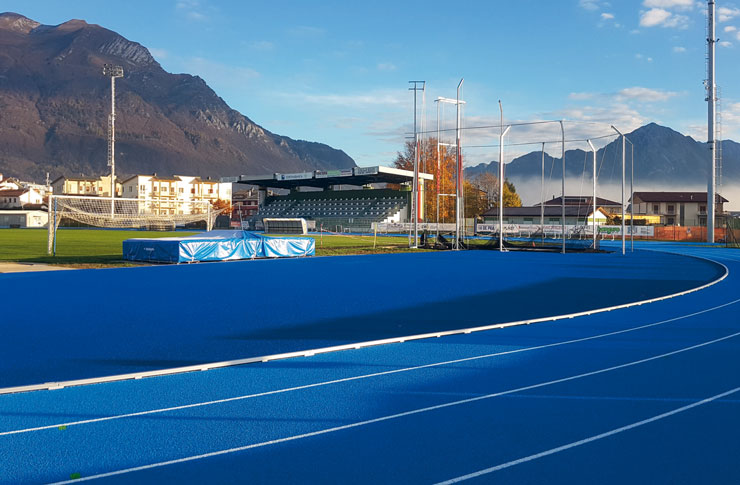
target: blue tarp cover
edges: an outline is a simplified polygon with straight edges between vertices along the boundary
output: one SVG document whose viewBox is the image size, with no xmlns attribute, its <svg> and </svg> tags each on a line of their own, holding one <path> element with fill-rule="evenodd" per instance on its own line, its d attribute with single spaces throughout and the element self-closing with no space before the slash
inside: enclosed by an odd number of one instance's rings
<svg viewBox="0 0 740 485">
<path fill-rule="evenodd" d="M 313 238 L 303 237 L 273 237 L 241 230 L 218 230 L 185 237 L 149 238 L 136 238 L 123 241 L 123 258 L 132 261 L 163 262 L 179 263 L 184 262 L 235 260 L 245 259 L 311 256 L 315 255 L 315 242 Z"/>
</svg>

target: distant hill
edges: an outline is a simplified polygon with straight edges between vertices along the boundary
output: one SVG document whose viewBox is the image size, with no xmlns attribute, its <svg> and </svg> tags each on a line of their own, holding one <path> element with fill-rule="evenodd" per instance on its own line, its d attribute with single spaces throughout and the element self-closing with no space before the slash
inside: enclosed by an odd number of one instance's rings
<svg viewBox="0 0 740 485">
<path fill-rule="evenodd" d="M 94 175 L 107 173 L 107 119 L 110 103 L 110 80 L 102 75 L 103 63 L 123 65 L 125 76 L 117 81 L 116 157 L 117 173 L 123 175 L 139 173 L 185 174 L 219 176 L 355 167 L 354 161 L 344 152 L 320 143 L 295 140 L 269 132 L 229 106 L 198 76 L 166 73 L 145 47 L 105 28 L 74 19 L 57 26 L 46 26 L 15 13 L 2 13 L 0 17 L 0 173 L 28 179 L 42 180 L 48 171 L 52 176 L 77 174 Z"/>
<path fill-rule="evenodd" d="M 635 179 L 643 190 L 652 184 L 661 186 L 672 185 L 680 186 L 705 185 L 708 177 L 708 151 L 706 143 L 698 142 L 669 128 L 650 123 L 626 135 L 634 145 L 635 161 Z M 617 140 L 597 151 L 597 170 L 600 183 L 614 183 L 621 180 L 621 141 Z M 506 166 L 506 177 L 515 181 L 541 177 L 541 152 L 532 152 L 515 159 Z M 723 156 L 723 180 L 725 184 L 740 182 L 740 144 L 726 139 L 722 142 Z M 585 169 L 585 178 L 590 179 L 592 175 L 592 161 L 590 153 L 578 149 L 566 151 L 566 178 L 582 177 Z M 469 178 L 484 172 L 498 173 L 498 161 L 493 161 L 466 168 L 465 175 Z M 553 165 L 552 158 L 546 157 L 546 178 L 558 180 L 562 175 L 562 163 L 558 157 Z M 630 147 L 627 143 L 627 163 L 629 164 Z"/>
</svg>

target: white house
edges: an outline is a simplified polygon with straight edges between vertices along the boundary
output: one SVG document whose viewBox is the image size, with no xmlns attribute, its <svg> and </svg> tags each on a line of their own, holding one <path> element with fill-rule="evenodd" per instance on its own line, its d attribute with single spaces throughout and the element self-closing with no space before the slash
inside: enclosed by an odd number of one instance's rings
<svg viewBox="0 0 740 485">
<path fill-rule="evenodd" d="M 37 189 L 13 189 L 9 190 L 0 190 L 0 209 L 21 209 L 27 206 L 40 206 L 43 202 L 43 196 Z"/>
<path fill-rule="evenodd" d="M 146 203 L 160 214 L 173 214 L 177 212 L 187 213 L 187 202 L 198 201 L 208 201 L 213 203 L 218 200 L 222 200 L 232 203 L 232 184 L 193 176 L 176 175 L 165 177 L 153 174 L 151 175 L 135 175 L 122 182 L 122 197 L 149 201 Z"/>
</svg>

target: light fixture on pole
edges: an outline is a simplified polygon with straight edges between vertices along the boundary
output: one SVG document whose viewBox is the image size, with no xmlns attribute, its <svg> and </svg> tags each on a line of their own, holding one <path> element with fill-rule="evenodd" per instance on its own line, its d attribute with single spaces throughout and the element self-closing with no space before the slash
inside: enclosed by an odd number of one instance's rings
<svg viewBox="0 0 740 485">
<path fill-rule="evenodd" d="M 124 75 L 122 66 L 108 64 L 104 64 L 102 72 L 104 76 L 110 77 L 111 81 L 111 111 L 108 120 L 108 164 L 111 168 L 110 182 L 111 206 L 111 216 L 113 216 L 115 211 L 115 206 L 114 201 L 116 189 L 115 182 L 115 79 Z"/>
</svg>

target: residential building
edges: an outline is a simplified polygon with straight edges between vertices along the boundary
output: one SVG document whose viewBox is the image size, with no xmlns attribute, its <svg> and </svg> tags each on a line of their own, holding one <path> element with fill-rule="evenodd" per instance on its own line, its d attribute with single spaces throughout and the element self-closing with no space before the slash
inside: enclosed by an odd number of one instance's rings
<svg viewBox="0 0 740 485">
<path fill-rule="evenodd" d="M 110 175 L 98 177 L 70 177 L 60 176 L 52 182 L 52 191 L 54 195 L 71 195 L 111 197 L 110 190 L 111 186 L 110 179 Z M 117 178 L 116 183 L 116 197 L 122 196 L 121 185 Z"/>
<path fill-rule="evenodd" d="M 20 209 L 33 207 L 34 208 L 39 208 L 43 202 L 43 195 L 36 189 L 9 189 L 4 190 L 0 190 L 0 209 Z"/>
<path fill-rule="evenodd" d="M 620 202 L 613 201 L 596 196 L 596 206 L 606 213 L 613 214 L 620 213 L 622 206 Z M 593 196 L 569 196 L 565 195 L 565 206 L 578 206 L 593 207 Z M 551 206 L 562 207 L 562 197 L 554 197 L 543 204 L 546 206 Z M 540 204 L 535 204 L 536 208 L 540 206 Z"/>
<path fill-rule="evenodd" d="M 503 210 L 504 224 L 533 225 L 539 225 L 541 221 L 541 206 L 532 206 L 528 207 L 505 207 Z M 593 223 L 592 214 L 592 207 L 586 206 L 580 206 L 566 205 L 565 210 L 565 225 L 584 225 Z M 562 225 L 562 206 L 544 206 L 544 225 Z M 492 208 L 483 213 L 484 221 L 489 224 L 498 223 L 498 208 Z M 607 220 L 607 212 L 603 209 L 597 206 L 596 215 L 596 225 L 606 224 Z"/>
<path fill-rule="evenodd" d="M 690 226 L 707 226 L 707 192 L 634 192 L 632 204 L 635 215 L 646 215 L 659 216 L 661 224 L 667 225 Z M 720 195 L 716 194 L 715 210 L 717 215 L 724 214 L 724 203 L 729 201 Z"/>
<path fill-rule="evenodd" d="M 135 199 L 146 200 L 147 207 L 161 214 L 185 213 L 189 210 L 186 203 L 194 201 L 208 201 L 212 203 L 220 199 L 231 203 L 232 197 L 232 183 L 221 183 L 209 178 L 203 179 L 199 177 L 178 175 L 168 176 L 159 176 L 155 173 L 151 175 L 135 175 L 122 182 L 122 197 Z"/>
<path fill-rule="evenodd" d="M 0 190 L 18 190 L 23 188 L 19 181 L 13 178 L 4 178 L 3 174 L 0 173 Z"/>
</svg>

